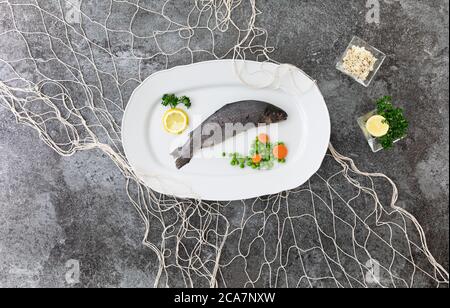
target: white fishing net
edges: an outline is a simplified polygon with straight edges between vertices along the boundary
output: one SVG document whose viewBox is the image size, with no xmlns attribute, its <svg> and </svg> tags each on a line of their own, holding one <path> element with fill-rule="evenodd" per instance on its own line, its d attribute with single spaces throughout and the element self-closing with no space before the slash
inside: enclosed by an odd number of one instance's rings
<svg viewBox="0 0 450 308">
<path fill-rule="evenodd" d="M 18 121 L 36 130 L 43 141 L 61 155 L 70 156 L 78 151 L 100 149 L 112 159 L 127 179 L 129 196 L 147 228 L 143 243 L 154 252 L 159 268 L 152 283 L 157 287 L 191 286 L 204 287 L 389 287 L 448 286 L 448 272 L 435 261 L 428 248 L 423 230 L 415 219 L 403 209 L 396 207 L 397 195 L 395 184 L 382 174 L 369 174 L 359 171 L 351 160 L 337 153 L 332 146 L 319 172 L 298 189 L 252 200 L 226 203 L 182 200 L 152 192 L 134 174 L 123 153 L 120 128 L 124 108 L 133 90 L 150 74 L 162 69 L 204 60 L 228 58 L 273 61 L 269 56 L 273 49 L 267 44 L 267 32 L 257 25 L 258 10 L 256 0 L 20 0 L 0 1 L 0 103 L 14 114 Z"/>
</svg>

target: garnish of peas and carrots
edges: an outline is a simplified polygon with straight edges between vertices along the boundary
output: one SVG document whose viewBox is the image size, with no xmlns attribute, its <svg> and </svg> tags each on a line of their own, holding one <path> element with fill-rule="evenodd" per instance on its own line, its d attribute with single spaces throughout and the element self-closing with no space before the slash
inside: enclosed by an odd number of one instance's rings
<svg viewBox="0 0 450 308">
<path fill-rule="evenodd" d="M 243 169 L 248 167 L 259 170 L 269 170 L 273 168 L 276 162 L 281 163 L 285 163 L 288 155 L 288 147 L 282 142 L 272 143 L 268 134 L 261 133 L 253 142 L 248 156 L 244 156 L 237 153 L 232 153 L 228 155 L 231 159 L 230 164 L 235 167 L 239 167 Z M 227 157 L 227 153 L 223 153 L 223 157 Z"/>
</svg>

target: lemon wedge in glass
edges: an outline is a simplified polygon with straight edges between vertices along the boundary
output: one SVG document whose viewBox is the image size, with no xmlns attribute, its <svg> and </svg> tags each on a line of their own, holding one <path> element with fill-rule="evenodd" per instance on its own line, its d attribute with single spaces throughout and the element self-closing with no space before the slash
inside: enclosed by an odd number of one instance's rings
<svg viewBox="0 0 450 308">
<path fill-rule="evenodd" d="M 187 114 L 183 110 L 176 108 L 172 108 L 174 109 L 170 109 L 164 114 L 163 118 L 163 122 L 164 128 L 168 133 L 175 134 L 180 134 L 184 132 L 185 131 L 189 124 L 189 119 Z"/>
<path fill-rule="evenodd" d="M 389 126 L 386 122 L 384 117 L 379 115 L 374 115 L 376 116 L 373 116 L 367 121 L 366 126 L 367 131 L 374 137 L 382 137 L 386 135 L 389 131 Z"/>
</svg>

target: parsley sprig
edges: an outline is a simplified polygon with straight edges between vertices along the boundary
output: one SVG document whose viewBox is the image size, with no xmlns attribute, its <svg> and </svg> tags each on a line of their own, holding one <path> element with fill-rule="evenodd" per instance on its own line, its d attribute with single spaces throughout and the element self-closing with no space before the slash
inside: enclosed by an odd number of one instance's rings
<svg viewBox="0 0 450 308">
<path fill-rule="evenodd" d="M 186 96 L 178 97 L 174 94 L 165 94 L 162 98 L 162 105 L 167 107 L 168 106 L 172 107 L 170 108 L 175 108 L 180 104 L 184 104 L 186 108 L 190 108 L 191 106 L 191 102 L 190 98 Z"/>
<path fill-rule="evenodd" d="M 379 138 L 379 141 L 383 148 L 386 149 L 392 148 L 395 141 L 402 138 L 406 136 L 408 130 L 409 124 L 407 120 L 404 115 L 403 109 L 399 108 L 395 108 L 392 103 L 392 97 L 386 96 L 377 101 L 377 113 L 385 118 L 386 123 L 390 126 L 388 133 L 384 136 Z"/>
</svg>

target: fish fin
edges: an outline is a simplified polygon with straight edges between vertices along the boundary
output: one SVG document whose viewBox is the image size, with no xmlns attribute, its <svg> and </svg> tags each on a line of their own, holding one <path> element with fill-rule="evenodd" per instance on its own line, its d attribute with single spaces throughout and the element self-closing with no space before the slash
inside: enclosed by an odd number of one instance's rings
<svg viewBox="0 0 450 308">
<path fill-rule="evenodd" d="M 192 158 L 185 158 L 181 157 L 177 159 L 176 158 L 175 164 L 177 169 L 181 169 L 182 168 L 190 162 Z"/>
</svg>

